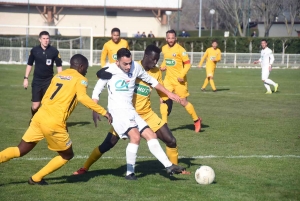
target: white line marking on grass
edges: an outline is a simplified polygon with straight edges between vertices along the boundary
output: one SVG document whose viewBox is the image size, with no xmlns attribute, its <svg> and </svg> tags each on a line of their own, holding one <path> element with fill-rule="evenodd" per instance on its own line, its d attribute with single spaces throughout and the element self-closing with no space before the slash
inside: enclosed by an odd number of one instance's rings
<svg viewBox="0 0 300 201">
<path fill-rule="evenodd" d="M 190 156 L 192 157 L 184 156 L 179 156 L 180 159 L 185 158 L 204 159 L 222 158 L 229 159 L 238 159 L 257 158 L 300 158 L 300 156 L 298 155 L 241 155 L 233 156 L 235 155 L 229 156 L 222 156 L 212 155 L 208 155 L 206 156 Z M 34 161 L 49 160 L 53 159 L 50 157 L 25 157 L 21 158 L 16 158 L 16 160 L 25 160 Z M 85 159 L 89 157 L 86 155 L 78 155 L 73 158 L 74 159 Z M 143 159 L 155 159 L 155 157 L 147 156 L 139 156 L 136 158 Z M 127 159 L 124 157 L 102 157 L 100 158 L 109 159 Z"/>
</svg>

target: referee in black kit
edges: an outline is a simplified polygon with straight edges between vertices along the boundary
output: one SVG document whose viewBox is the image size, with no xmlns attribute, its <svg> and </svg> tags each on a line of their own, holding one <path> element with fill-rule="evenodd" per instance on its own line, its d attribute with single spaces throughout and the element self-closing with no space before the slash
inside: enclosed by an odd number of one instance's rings
<svg viewBox="0 0 300 201">
<path fill-rule="evenodd" d="M 57 71 L 58 73 L 62 71 L 62 61 L 58 50 L 54 47 L 49 44 L 50 40 L 50 34 L 46 31 L 41 31 L 39 37 L 40 45 L 37 46 L 31 49 L 25 73 L 23 85 L 26 90 L 28 86 L 28 78 L 32 68 L 34 61 L 35 65 L 32 83 L 32 104 L 31 108 L 32 116 L 36 113 L 40 106 L 43 97 L 47 89 L 51 82 L 54 73 L 53 68 L 54 62 L 56 63 Z"/>
</svg>

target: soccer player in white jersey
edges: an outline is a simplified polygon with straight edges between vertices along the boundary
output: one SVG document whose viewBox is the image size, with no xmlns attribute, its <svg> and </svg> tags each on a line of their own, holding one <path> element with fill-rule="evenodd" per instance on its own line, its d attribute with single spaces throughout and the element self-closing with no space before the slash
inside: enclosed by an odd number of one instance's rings
<svg viewBox="0 0 300 201">
<path fill-rule="evenodd" d="M 272 94 L 272 92 L 270 86 L 271 85 L 275 86 L 274 87 L 274 92 L 277 92 L 278 88 L 279 85 L 270 79 L 269 78 L 270 72 L 272 69 L 272 65 L 274 61 L 274 57 L 273 53 L 271 49 L 267 47 L 267 42 L 264 38 L 262 41 L 261 39 L 261 46 L 262 48 L 261 52 L 261 56 L 259 60 L 255 61 L 254 60 L 254 64 L 261 63 L 262 73 L 262 80 L 264 83 L 264 85 L 267 90 L 266 94 Z"/>
<path fill-rule="evenodd" d="M 134 168 L 141 136 L 146 139 L 150 151 L 164 166 L 169 174 L 180 174 L 185 168 L 172 164 L 158 142 L 156 134 L 152 131 L 144 120 L 138 115 L 133 106 L 132 101 L 135 86 L 135 82 L 137 77 L 150 84 L 151 86 L 164 93 L 171 99 L 177 102 L 180 102 L 180 97 L 164 88 L 156 79 L 150 76 L 138 62 L 132 61 L 131 54 L 129 50 L 125 48 L 120 48 L 117 53 L 117 59 L 116 63 L 110 64 L 98 81 L 94 89 L 92 99 L 98 103 L 99 95 L 107 83 L 108 97 L 108 109 L 112 116 L 113 120 L 112 125 L 120 138 L 129 138 L 130 141 L 126 149 L 126 156 L 127 170 L 125 178 L 128 180 L 135 180 L 137 179 L 134 173 Z"/>
</svg>

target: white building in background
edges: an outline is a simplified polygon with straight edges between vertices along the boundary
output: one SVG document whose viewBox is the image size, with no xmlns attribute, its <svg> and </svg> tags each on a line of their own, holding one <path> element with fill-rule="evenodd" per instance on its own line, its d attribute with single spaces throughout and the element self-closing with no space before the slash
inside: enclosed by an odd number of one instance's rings
<svg viewBox="0 0 300 201">
<path fill-rule="evenodd" d="M 112 28 L 116 27 L 120 28 L 122 37 L 133 37 L 139 31 L 140 33 L 145 32 L 146 36 L 151 30 L 155 37 L 163 37 L 168 28 L 166 11 L 177 11 L 182 9 L 182 0 L 0 0 L 0 25 L 31 26 L 44 26 L 67 27 L 92 27 L 94 36 L 110 36 L 110 32 Z M 0 35 L 26 35 L 26 29 L 17 27 L 11 28 L 6 28 L 0 27 Z M 85 35 L 85 33 L 68 29 L 49 29 L 51 35 L 55 34 L 59 34 L 67 36 L 72 36 Z M 38 35 L 39 32 L 35 29 L 29 29 L 29 35 Z"/>
<path fill-rule="evenodd" d="M 269 37 L 288 37 L 288 34 L 285 23 L 283 22 L 273 22 L 273 23 L 269 31 Z M 258 22 L 257 26 L 259 33 L 259 37 L 264 37 L 265 31 L 264 22 Z M 297 31 L 299 31 L 300 29 L 300 22 L 295 22 L 293 28 L 291 37 L 297 37 L 298 35 Z M 291 26 L 290 24 L 289 22 L 289 26 Z"/>
</svg>

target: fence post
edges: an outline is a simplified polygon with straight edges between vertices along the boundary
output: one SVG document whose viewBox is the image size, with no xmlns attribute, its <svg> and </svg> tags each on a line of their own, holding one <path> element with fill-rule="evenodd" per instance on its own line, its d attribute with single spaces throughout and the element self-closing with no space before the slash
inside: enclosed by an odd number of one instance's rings
<svg viewBox="0 0 300 201">
<path fill-rule="evenodd" d="M 289 66 L 289 54 L 287 54 L 287 62 L 286 60 L 287 64 L 287 69 Z"/>
<path fill-rule="evenodd" d="M 134 48 L 136 41 L 137 40 L 132 40 L 133 45 L 132 49 L 133 48 L 132 55 L 132 59 L 134 62 L 134 58 L 135 52 Z"/>
<path fill-rule="evenodd" d="M 226 64 L 226 44 L 227 46 L 226 42 L 226 38 L 225 37 L 224 44 L 224 64 Z"/>
<path fill-rule="evenodd" d="M 23 64 L 23 39 L 21 42 L 21 46 L 19 55 L 20 59 L 20 63 Z"/>
<path fill-rule="evenodd" d="M 8 39 L 10 40 L 10 57 L 9 62 L 12 62 L 12 38 Z"/>
<path fill-rule="evenodd" d="M 236 68 L 236 53 L 234 53 L 234 68 Z"/>
<path fill-rule="evenodd" d="M 69 44 L 70 42 L 70 60 L 72 56 L 72 40 L 70 40 Z M 57 48 L 59 51 L 59 46 L 57 44 Z"/>
</svg>

